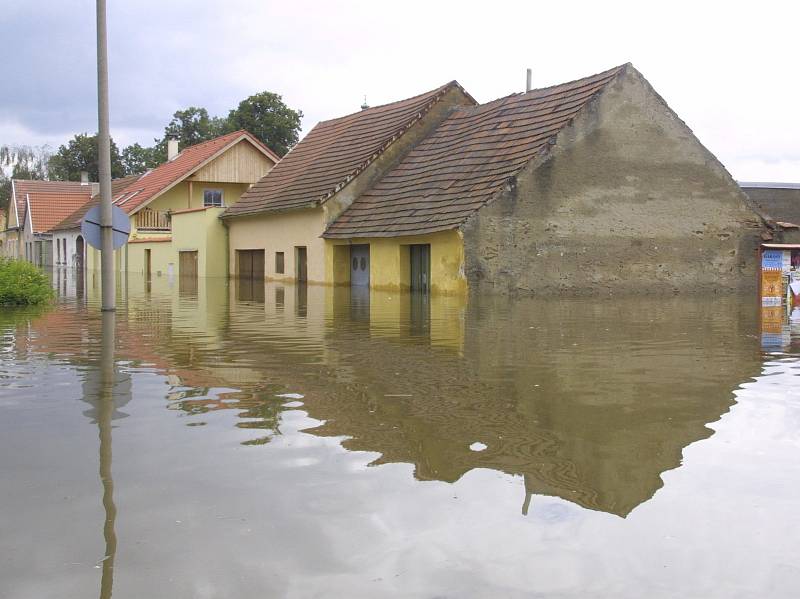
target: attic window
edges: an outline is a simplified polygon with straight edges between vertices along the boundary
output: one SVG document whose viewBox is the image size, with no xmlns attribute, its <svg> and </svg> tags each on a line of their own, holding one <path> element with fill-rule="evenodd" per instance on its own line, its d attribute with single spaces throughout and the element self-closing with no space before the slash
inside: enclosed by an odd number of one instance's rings
<svg viewBox="0 0 800 599">
<path fill-rule="evenodd" d="M 203 193 L 203 197 L 204 207 L 223 207 L 223 191 L 220 189 L 204 189 Z"/>
</svg>

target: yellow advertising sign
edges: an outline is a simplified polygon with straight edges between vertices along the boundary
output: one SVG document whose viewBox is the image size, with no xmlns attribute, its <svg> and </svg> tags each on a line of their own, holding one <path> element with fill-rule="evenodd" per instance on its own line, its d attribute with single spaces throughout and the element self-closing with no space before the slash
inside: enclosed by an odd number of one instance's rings
<svg viewBox="0 0 800 599">
<path fill-rule="evenodd" d="M 779 270 L 762 270 L 761 277 L 761 298 L 783 298 L 783 273 Z"/>
</svg>

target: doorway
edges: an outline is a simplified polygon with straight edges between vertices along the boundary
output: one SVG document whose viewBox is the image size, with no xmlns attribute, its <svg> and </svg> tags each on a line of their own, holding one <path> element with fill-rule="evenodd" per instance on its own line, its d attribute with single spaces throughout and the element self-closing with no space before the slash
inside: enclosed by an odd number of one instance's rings
<svg viewBox="0 0 800 599">
<path fill-rule="evenodd" d="M 79 272 L 83 272 L 84 266 L 85 252 L 84 241 L 83 237 L 79 235 L 76 239 L 76 255 L 75 262 L 76 268 Z"/>
<path fill-rule="evenodd" d="M 430 244 L 416 244 L 410 246 L 410 285 L 411 291 L 425 292 L 426 294 L 430 289 Z"/>
<path fill-rule="evenodd" d="M 352 287 L 369 287 L 370 281 L 370 247 L 367 243 L 362 245 L 350 245 L 350 281 Z"/>
<path fill-rule="evenodd" d="M 307 248 L 304 246 L 295 246 L 296 270 L 296 278 L 298 282 L 307 282 L 308 277 L 307 274 Z"/>
<path fill-rule="evenodd" d="M 198 282 L 197 278 L 198 272 L 198 251 L 179 251 L 179 292 L 182 294 L 197 294 Z"/>
<path fill-rule="evenodd" d="M 144 272 L 146 282 L 151 280 L 152 267 L 151 254 L 151 249 L 144 249 Z"/>
<path fill-rule="evenodd" d="M 257 279 L 263 282 L 265 269 L 265 251 L 263 250 L 237 250 L 237 269 L 236 274 L 238 278 Z"/>
</svg>

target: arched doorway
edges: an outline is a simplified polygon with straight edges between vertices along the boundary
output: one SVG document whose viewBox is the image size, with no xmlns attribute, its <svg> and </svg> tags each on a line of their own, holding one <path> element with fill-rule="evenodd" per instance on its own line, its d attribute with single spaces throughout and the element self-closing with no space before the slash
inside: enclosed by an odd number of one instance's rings
<svg viewBox="0 0 800 599">
<path fill-rule="evenodd" d="M 84 267 L 85 247 L 83 236 L 79 235 L 76 239 L 76 255 L 75 262 L 76 268 L 79 272 L 83 271 Z"/>
<path fill-rule="evenodd" d="M 79 299 L 84 297 L 85 276 L 85 245 L 83 237 L 79 235 L 76 239 L 76 246 L 75 265 L 76 269 L 75 276 L 75 287 L 76 295 Z"/>
</svg>

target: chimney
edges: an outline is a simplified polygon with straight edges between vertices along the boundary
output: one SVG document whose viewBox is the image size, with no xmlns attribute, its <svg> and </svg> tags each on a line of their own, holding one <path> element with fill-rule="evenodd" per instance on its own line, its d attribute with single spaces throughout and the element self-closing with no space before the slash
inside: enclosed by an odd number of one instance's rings
<svg viewBox="0 0 800 599">
<path fill-rule="evenodd" d="M 80 170 L 80 179 L 81 185 L 88 185 L 89 183 L 89 175 L 88 171 L 84 170 Z"/>
<path fill-rule="evenodd" d="M 526 92 L 530 92 L 532 89 L 532 69 L 528 68 L 526 71 Z"/>
<path fill-rule="evenodd" d="M 167 157 L 168 161 L 174 160 L 177 156 L 179 152 L 179 146 L 178 139 L 174 136 L 169 136 L 167 139 Z"/>
</svg>

